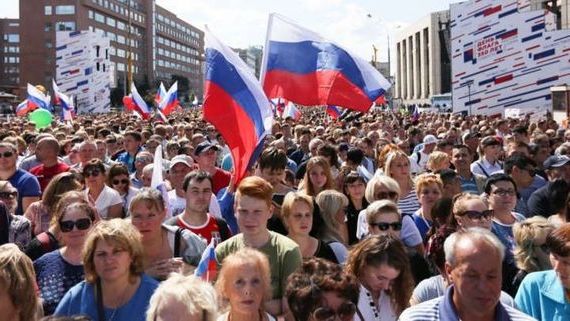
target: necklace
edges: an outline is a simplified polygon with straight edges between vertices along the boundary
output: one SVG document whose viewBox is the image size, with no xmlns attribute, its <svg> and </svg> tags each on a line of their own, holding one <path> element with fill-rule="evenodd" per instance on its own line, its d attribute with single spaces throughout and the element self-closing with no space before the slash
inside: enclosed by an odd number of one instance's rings
<svg viewBox="0 0 570 321">
<path fill-rule="evenodd" d="M 380 311 L 379 310 L 374 301 L 373 297 L 370 291 L 369 292 L 366 288 L 362 287 L 363 288 L 367 298 L 369 302 L 369 305 L 374 315 L 374 319 L 377 320 L 381 321 Z"/>
</svg>

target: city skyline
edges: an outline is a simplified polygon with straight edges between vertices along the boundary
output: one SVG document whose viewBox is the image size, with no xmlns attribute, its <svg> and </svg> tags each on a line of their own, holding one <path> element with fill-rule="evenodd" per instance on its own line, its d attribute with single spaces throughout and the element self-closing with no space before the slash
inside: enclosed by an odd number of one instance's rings
<svg viewBox="0 0 570 321">
<path fill-rule="evenodd" d="M 294 0 L 284 4 L 279 1 L 248 0 L 248 6 L 244 6 L 242 1 L 230 0 L 214 0 L 207 2 L 194 2 L 184 3 L 174 0 L 157 0 L 156 3 L 166 9 L 176 13 L 178 17 L 203 30 L 205 23 L 219 37 L 230 46 L 236 48 L 246 48 L 250 46 L 264 45 L 268 16 L 270 12 L 277 12 L 286 16 L 304 26 L 348 48 L 363 58 L 370 61 L 373 52 L 372 45 L 378 47 L 378 61 L 387 61 L 386 41 L 389 34 L 391 47 L 392 66 L 396 63 L 394 57 L 395 39 L 398 32 L 420 18 L 432 12 L 448 9 L 450 3 L 458 2 L 454 0 L 414 0 L 403 3 L 393 3 L 388 6 L 377 1 L 367 0 Z M 3 18 L 19 18 L 19 0 L 10 0 L 3 8 Z M 236 28 L 236 21 L 242 21 Z M 317 14 L 320 19 L 313 19 Z"/>
</svg>

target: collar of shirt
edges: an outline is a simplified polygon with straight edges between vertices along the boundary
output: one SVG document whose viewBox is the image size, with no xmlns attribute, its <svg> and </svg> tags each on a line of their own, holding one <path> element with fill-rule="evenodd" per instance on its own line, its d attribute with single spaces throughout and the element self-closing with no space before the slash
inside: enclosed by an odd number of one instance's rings
<svg viewBox="0 0 570 321">
<path fill-rule="evenodd" d="M 457 310 L 453 302 L 453 297 L 454 285 L 449 286 L 445 293 L 439 306 L 439 316 L 441 321 L 460 321 L 459 314 L 458 316 Z M 495 321 L 510 321 L 510 318 L 507 312 L 499 301 L 497 304 L 495 311 Z"/>
</svg>

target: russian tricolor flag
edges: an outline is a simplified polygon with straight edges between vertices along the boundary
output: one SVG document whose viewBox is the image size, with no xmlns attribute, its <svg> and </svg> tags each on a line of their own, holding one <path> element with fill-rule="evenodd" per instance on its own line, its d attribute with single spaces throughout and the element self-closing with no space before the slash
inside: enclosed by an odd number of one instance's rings
<svg viewBox="0 0 570 321">
<path fill-rule="evenodd" d="M 302 115 L 300 111 L 292 102 L 288 102 L 282 115 L 283 120 L 284 119 L 291 118 L 297 121 L 298 120 L 300 119 Z"/>
<path fill-rule="evenodd" d="M 27 86 L 27 99 L 18 105 L 16 109 L 16 116 L 23 116 L 32 111 L 38 108 L 46 109 L 51 112 L 51 107 L 50 102 L 51 98 L 49 95 L 45 95 L 44 93 L 34 86 L 28 83 Z"/>
<path fill-rule="evenodd" d="M 204 114 L 204 119 L 213 124 L 227 142 L 233 158 L 235 183 L 237 185 L 245 175 L 247 170 L 255 161 L 261 152 L 265 136 L 270 132 L 273 121 L 273 114 L 270 102 L 264 93 L 262 88 L 250 69 L 239 57 L 235 52 L 221 42 L 206 28 L 205 37 L 205 85 L 203 106 Z"/>
<path fill-rule="evenodd" d="M 16 115 L 19 116 L 24 116 L 28 113 L 37 108 L 37 106 L 32 104 L 28 103 L 28 99 L 26 99 L 20 103 L 16 108 Z"/>
<path fill-rule="evenodd" d="M 158 108 L 162 113 L 163 115 L 167 116 L 171 113 L 178 107 L 179 103 L 177 96 L 178 91 L 177 80 L 170 88 L 163 97 L 162 101 L 159 103 Z"/>
<path fill-rule="evenodd" d="M 52 85 L 54 93 L 54 97 L 56 104 L 60 105 L 62 109 L 62 119 L 65 120 L 71 120 L 73 119 L 73 115 L 74 109 L 72 97 L 70 97 L 62 93 L 56 83 L 52 78 Z"/>
<path fill-rule="evenodd" d="M 217 264 L 215 252 L 215 242 L 216 242 L 215 238 L 212 238 L 209 244 L 205 250 L 202 254 L 201 258 L 194 272 L 194 276 L 199 277 L 208 281 L 216 276 L 209 273 L 215 274 L 217 271 Z"/>
<path fill-rule="evenodd" d="M 155 101 L 157 105 L 158 106 L 166 95 L 166 90 L 164 86 L 163 82 L 161 82 L 158 90 L 155 97 Z"/>
<path fill-rule="evenodd" d="M 266 47 L 264 54 L 262 66 L 262 81 L 264 90 L 269 98 L 283 97 L 298 104 L 307 106 L 318 105 L 338 105 L 351 109 L 364 112 L 368 111 L 374 101 L 391 87 L 390 83 L 368 62 L 352 54 L 335 43 L 325 39 L 316 33 L 297 25 L 283 16 L 271 14 L 269 20 Z"/>
<path fill-rule="evenodd" d="M 137 90 L 133 81 L 131 84 L 131 94 L 127 96 L 123 97 L 123 103 L 126 109 L 134 111 L 138 114 L 144 119 L 149 119 L 151 115 L 149 107 L 140 95 Z"/>
<path fill-rule="evenodd" d="M 340 117 L 341 115 L 341 113 L 339 109 L 335 106 L 327 106 L 326 111 L 329 116 L 333 119 L 336 119 Z"/>
</svg>

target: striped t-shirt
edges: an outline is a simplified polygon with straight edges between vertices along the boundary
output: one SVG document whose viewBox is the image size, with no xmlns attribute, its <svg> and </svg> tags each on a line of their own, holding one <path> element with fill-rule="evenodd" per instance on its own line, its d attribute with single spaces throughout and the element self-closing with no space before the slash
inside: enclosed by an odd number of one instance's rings
<svg viewBox="0 0 570 321">
<path fill-rule="evenodd" d="M 400 198 L 398 202 L 398 207 L 401 212 L 401 213 L 406 214 L 411 214 L 410 215 L 416 212 L 420 207 L 419 201 L 416 194 L 415 190 L 411 190 L 408 194 Z"/>
</svg>

